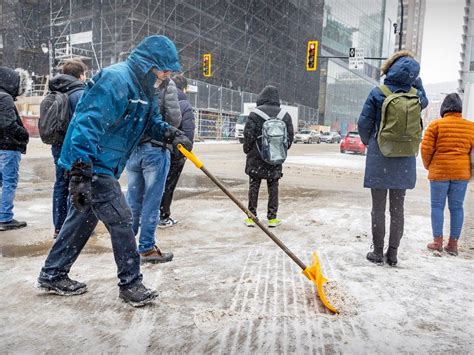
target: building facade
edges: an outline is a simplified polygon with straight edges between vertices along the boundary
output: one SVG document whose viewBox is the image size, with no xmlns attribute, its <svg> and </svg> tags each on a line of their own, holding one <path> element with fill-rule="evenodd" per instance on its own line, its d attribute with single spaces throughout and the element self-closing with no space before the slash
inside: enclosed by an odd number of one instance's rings
<svg viewBox="0 0 474 355">
<path fill-rule="evenodd" d="M 460 70 L 459 89 L 460 94 L 464 96 L 464 111 L 470 115 L 472 121 L 474 118 L 474 94 L 474 2 L 471 0 L 465 0 L 465 8 L 464 6 L 465 13 L 463 26 L 461 60 L 460 64 L 461 68 Z"/>
<path fill-rule="evenodd" d="M 12 67 L 21 66 L 42 75 L 56 71 L 64 59 L 77 57 L 84 60 L 92 72 L 125 59 L 137 43 L 149 34 L 165 34 L 176 43 L 185 75 L 196 82 L 199 90 L 207 90 L 209 96 L 199 95 L 198 105 L 210 105 L 212 110 L 238 110 L 239 97 L 253 97 L 268 83 L 279 87 L 282 100 L 291 105 L 300 105 L 306 124 L 326 124 L 343 133 L 354 127 L 369 91 L 379 82 L 380 60 L 366 60 L 363 71 L 349 70 L 346 58 L 327 58 L 347 56 L 350 47 L 363 47 L 366 57 L 383 57 L 387 55 L 387 35 L 386 6 L 391 0 L 298 0 L 244 1 L 166 0 L 158 2 L 151 0 L 4 0 L 0 9 L 0 50 L 4 48 L 2 64 Z M 318 69 L 314 72 L 306 72 L 305 55 L 308 40 L 319 40 L 319 54 L 326 58 L 318 58 Z M 212 53 L 212 78 L 204 77 L 202 71 L 202 55 Z"/>
<path fill-rule="evenodd" d="M 403 0 L 403 10 L 404 14 L 403 19 L 403 29 L 402 44 L 401 48 L 411 51 L 417 60 L 421 59 L 423 39 L 423 35 L 424 21 L 426 9 L 426 0 Z M 400 29 L 401 19 L 401 8 L 399 3 L 397 19 L 398 30 Z M 396 44 L 396 48 L 399 48 L 400 37 L 397 34 Z"/>
</svg>

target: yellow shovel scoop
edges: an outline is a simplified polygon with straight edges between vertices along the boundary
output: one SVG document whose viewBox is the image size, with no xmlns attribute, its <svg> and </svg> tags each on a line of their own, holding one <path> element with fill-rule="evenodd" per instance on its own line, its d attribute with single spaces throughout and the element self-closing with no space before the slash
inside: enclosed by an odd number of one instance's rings
<svg viewBox="0 0 474 355">
<path fill-rule="evenodd" d="M 331 305 L 324 293 L 324 285 L 328 280 L 323 276 L 319 259 L 315 251 L 312 254 L 312 264 L 307 266 L 280 241 L 282 240 L 278 238 L 251 212 L 216 178 L 208 171 L 194 153 L 190 152 L 181 145 L 178 145 L 178 150 L 187 158 L 193 162 L 196 167 L 204 172 L 249 218 L 250 218 L 299 266 L 303 270 L 303 274 L 311 281 L 315 284 L 321 302 L 332 312 L 339 313 L 337 309 Z"/>
</svg>

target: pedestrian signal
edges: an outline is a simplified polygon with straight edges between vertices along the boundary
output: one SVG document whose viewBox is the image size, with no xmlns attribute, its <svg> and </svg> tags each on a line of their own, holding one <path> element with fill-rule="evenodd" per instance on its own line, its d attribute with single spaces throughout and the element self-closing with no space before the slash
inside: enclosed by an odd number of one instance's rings
<svg viewBox="0 0 474 355">
<path fill-rule="evenodd" d="M 203 55 L 203 76 L 206 77 L 211 77 L 212 75 L 212 61 L 211 63 L 212 58 L 210 53 L 207 53 Z"/>
<path fill-rule="evenodd" d="M 318 41 L 310 40 L 312 41 L 308 41 L 307 45 L 306 66 L 306 70 L 309 71 L 316 71 L 317 65 L 317 63 Z"/>
</svg>

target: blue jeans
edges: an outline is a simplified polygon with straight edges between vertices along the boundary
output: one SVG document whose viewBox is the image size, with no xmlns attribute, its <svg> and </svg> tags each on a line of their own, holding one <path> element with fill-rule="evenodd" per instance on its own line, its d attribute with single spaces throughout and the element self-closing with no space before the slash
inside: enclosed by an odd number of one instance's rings
<svg viewBox="0 0 474 355">
<path fill-rule="evenodd" d="M 53 196 L 53 221 L 55 232 L 59 232 L 66 218 L 69 206 L 68 201 L 69 192 L 68 189 L 69 182 L 69 178 L 65 176 L 65 170 L 57 164 L 60 157 L 62 145 L 52 145 L 51 149 L 55 164 L 56 178 L 54 185 Z"/>
<path fill-rule="evenodd" d="M 13 204 L 14 200 L 19 177 L 19 166 L 21 158 L 21 153 L 18 151 L 4 150 L 0 150 L 0 185 L 2 189 L 0 211 L 0 222 L 10 222 L 13 218 Z"/>
<path fill-rule="evenodd" d="M 463 204 L 467 188 L 468 182 L 467 180 L 451 180 L 447 181 L 430 181 L 431 197 L 431 218 L 433 237 L 443 236 L 444 212 L 447 198 L 450 212 L 450 238 L 455 239 L 459 239 L 463 225 L 464 215 Z"/>
<path fill-rule="evenodd" d="M 159 221 L 159 211 L 162 197 L 170 164 L 170 154 L 169 150 L 158 147 L 154 147 L 149 143 L 144 143 L 137 147 L 128 161 L 126 167 L 128 182 L 127 201 L 132 211 L 133 221 L 132 226 L 136 236 L 141 225 L 140 231 L 138 251 L 141 253 L 152 250 L 155 246 L 155 233 L 157 225 Z"/>
<path fill-rule="evenodd" d="M 59 280 L 67 275 L 100 219 L 104 223 L 111 236 L 113 250 L 119 281 L 119 287 L 124 288 L 131 286 L 143 279 L 140 270 L 140 259 L 137 249 L 134 234 L 131 225 L 132 220 L 131 213 L 121 189 L 119 182 L 111 176 L 95 175 L 92 182 L 92 202 L 90 207 L 83 212 L 79 212 L 71 205 L 66 219 L 41 271 L 39 278 L 45 280 Z"/>
</svg>

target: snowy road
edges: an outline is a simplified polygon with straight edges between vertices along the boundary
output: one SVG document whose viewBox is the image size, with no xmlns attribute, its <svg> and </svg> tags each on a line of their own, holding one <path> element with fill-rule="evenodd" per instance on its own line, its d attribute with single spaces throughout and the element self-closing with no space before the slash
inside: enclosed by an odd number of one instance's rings
<svg viewBox="0 0 474 355">
<path fill-rule="evenodd" d="M 0 314 L 2 352 L 9 353 L 234 353 L 364 354 L 437 353 L 465 354 L 474 352 L 474 300 L 473 264 L 474 256 L 474 202 L 472 186 L 466 202 L 466 222 L 459 257 L 435 256 L 424 248 L 430 237 L 429 196 L 425 176 L 420 176 L 417 188 L 407 194 L 405 235 L 401 243 L 399 268 L 378 267 L 366 262 L 365 255 L 370 245 L 370 195 L 362 186 L 364 157 L 339 154 L 337 145 L 298 145 L 293 147 L 281 186 L 279 215 L 285 223 L 274 232 L 304 261 L 309 262 L 311 250 L 318 250 L 327 275 L 342 282 L 357 300 L 356 314 L 351 316 L 334 316 L 322 308 L 313 286 L 302 276 L 298 267 L 259 230 L 243 226 L 243 214 L 195 168 L 188 164 L 173 209 L 179 225 L 157 233 L 160 248 L 175 252 L 174 262 L 162 265 L 147 265 L 142 268 L 145 284 L 157 289 L 161 295 L 153 306 L 142 309 L 132 309 L 118 299 L 117 281 L 108 235 L 101 225 L 73 268 L 71 276 L 87 283 L 90 291 L 82 296 L 65 298 L 37 293 L 33 285 L 50 244 L 50 189 L 53 173 L 47 149 L 35 141 L 35 149 L 22 163 L 23 178 L 16 210 L 18 217 L 27 219 L 30 226 L 20 232 L 5 232 L 1 236 L 0 280 L 2 284 Z M 243 173 L 244 159 L 239 144 L 198 144 L 195 150 L 211 171 L 222 177 L 240 199 L 246 200 L 247 180 Z M 264 187 L 259 211 L 263 216 L 267 193 Z"/>
</svg>

